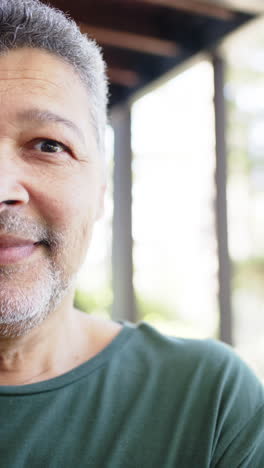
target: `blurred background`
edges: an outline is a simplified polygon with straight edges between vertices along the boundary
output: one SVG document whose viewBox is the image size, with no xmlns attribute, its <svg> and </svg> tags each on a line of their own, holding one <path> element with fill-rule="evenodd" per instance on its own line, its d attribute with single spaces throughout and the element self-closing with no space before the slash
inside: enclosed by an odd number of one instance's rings
<svg viewBox="0 0 264 468">
<path fill-rule="evenodd" d="M 231 344 L 259 375 L 264 379 L 264 156 L 264 15 L 264 4 L 253 0 L 189 0 L 151 1 L 134 1 L 137 9 L 133 23 L 131 2 L 102 2 L 101 18 L 93 21 L 94 5 L 90 1 L 91 15 L 84 5 L 78 11 L 69 5 L 67 11 L 79 21 L 84 32 L 91 33 L 101 45 L 109 67 L 110 91 L 110 117 L 106 138 L 106 159 L 108 170 L 108 186 L 104 217 L 96 225 L 91 246 L 79 275 L 74 305 L 86 312 L 111 317 L 117 320 L 146 321 L 166 334 L 191 338 L 216 338 Z M 159 42 L 155 43 L 150 25 L 154 18 Z M 119 5 L 121 22 L 118 26 L 113 11 Z M 139 37 L 131 38 L 133 26 Z M 177 50 L 167 53 L 174 43 Z M 124 22 L 122 7 L 128 13 Z M 153 16 L 144 24 L 147 14 Z M 63 3 L 53 2 L 62 9 Z M 167 13 L 171 20 L 164 21 Z M 162 39 L 164 50 L 160 50 Z M 141 41 L 139 48 L 136 39 Z"/>
</svg>

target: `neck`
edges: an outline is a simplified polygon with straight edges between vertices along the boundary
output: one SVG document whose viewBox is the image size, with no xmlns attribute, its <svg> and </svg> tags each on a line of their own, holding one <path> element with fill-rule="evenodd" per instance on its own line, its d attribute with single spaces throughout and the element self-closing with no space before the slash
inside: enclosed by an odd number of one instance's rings
<svg viewBox="0 0 264 468">
<path fill-rule="evenodd" d="M 104 349 L 115 337 L 120 331 L 122 327 L 118 324 L 108 320 L 100 319 L 86 314 L 73 307 L 73 293 L 70 297 L 66 298 L 57 310 L 53 311 L 50 315 L 41 325 L 24 336 L 16 338 L 8 338 L 0 337 L 0 385 L 24 385 L 50 379 L 69 371 L 91 358 Z"/>
<path fill-rule="evenodd" d="M 24 336 L 8 338 L 9 337 L 0 337 L 0 385 L 21 385 L 40 380 L 44 380 L 48 376 L 56 374 L 65 368 L 65 362 L 73 359 L 72 352 L 76 347 L 76 337 L 79 331 L 79 322 L 75 320 L 75 310 L 72 305 L 72 298 L 68 297 L 63 302 L 58 309 L 54 310 L 41 325 L 36 328 L 31 330 Z"/>
</svg>

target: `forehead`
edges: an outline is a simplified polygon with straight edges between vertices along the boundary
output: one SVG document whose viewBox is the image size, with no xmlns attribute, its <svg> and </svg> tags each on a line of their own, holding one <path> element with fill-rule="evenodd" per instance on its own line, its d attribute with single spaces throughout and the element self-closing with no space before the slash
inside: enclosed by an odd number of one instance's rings
<svg viewBox="0 0 264 468">
<path fill-rule="evenodd" d="M 5 55 L 0 57 L 0 96 L 1 114 L 6 113 L 11 113 L 15 110 L 21 112 L 28 107 L 41 107 L 50 109 L 51 112 L 63 112 L 65 118 L 77 119 L 79 126 L 83 126 L 83 130 L 87 130 L 87 125 L 89 122 L 89 98 L 88 93 L 85 87 L 71 65 L 65 62 L 59 58 L 45 51 L 35 49 L 21 48 L 23 49 L 12 50 Z"/>
</svg>

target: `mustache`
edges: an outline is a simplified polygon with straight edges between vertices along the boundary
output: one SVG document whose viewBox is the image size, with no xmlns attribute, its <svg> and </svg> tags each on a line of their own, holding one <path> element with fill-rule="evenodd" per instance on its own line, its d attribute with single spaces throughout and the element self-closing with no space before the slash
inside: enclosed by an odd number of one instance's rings
<svg viewBox="0 0 264 468">
<path fill-rule="evenodd" d="M 41 243 L 51 248 L 57 247 L 61 245 L 64 241 L 64 237 L 63 233 L 50 228 L 50 227 L 34 220 L 31 218 L 21 215 L 17 213 L 11 213 L 7 211 L 0 213 L 0 235 L 8 234 L 13 235 L 24 238 L 31 239 L 36 243 Z"/>
</svg>

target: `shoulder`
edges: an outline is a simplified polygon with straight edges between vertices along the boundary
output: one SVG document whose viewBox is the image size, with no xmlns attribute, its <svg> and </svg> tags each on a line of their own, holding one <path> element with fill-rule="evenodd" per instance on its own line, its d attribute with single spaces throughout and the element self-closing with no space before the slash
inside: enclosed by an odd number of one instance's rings
<svg viewBox="0 0 264 468">
<path fill-rule="evenodd" d="M 139 348 L 143 347 L 147 353 L 156 353 L 162 358 L 171 358 L 177 360 L 191 361 L 197 364 L 197 362 L 206 362 L 207 365 L 213 364 L 216 371 L 227 365 L 232 366 L 245 366 L 244 363 L 231 346 L 215 339 L 194 339 L 182 338 L 165 335 L 161 333 L 153 327 L 144 322 L 142 322 L 134 326 L 136 343 Z"/>
<path fill-rule="evenodd" d="M 189 388 L 198 394 L 202 393 L 222 404 L 222 410 L 230 411 L 235 408 L 242 407 L 245 418 L 259 407 L 264 404 L 264 387 L 254 373 L 230 346 L 213 339 L 203 339 L 205 340 L 176 338 L 163 335 L 146 323 L 140 323 L 137 327 L 131 345 L 133 349 L 133 357 L 132 364 L 138 368 L 146 368 L 151 369 L 152 374 L 161 379 L 169 385 L 175 385 L 176 381 L 178 387 Z"/>
<path fill-rule="evenodd" d="M 160 359 L 164 365 L 164 360 L 176 365 L 185 363 L 192 367 L 213 367 L 215 373 L 222 372 L 224 368 L 228 368 L 231 372 L 233 368 L 243 368 L 246 366 L 236 353 L 231 346 L 214 339 L 192 339 L 169 336 L 162 334 L 154 328 L 146 323 L 142 322 L 135 326 L 134 341 L 133 343 L 138 352 L 144 352 L 144 356 L 156 356 L 158 364 Z"/>
<path fill-rule="evenodd" d="M 235 352 L 230 346 L 213 339 L 198 340 L 168 337 L 161 334 L 153 328 L 146 324 L 139 324 L 136 329 L 133 349 L 134 353 L 134 364 L 137 369 L 141 369 L 152 383 L 152 391 L 163 405 L 170 405 L 171 412 L 185 415 L 191 428 L 199 420 L 204 432 L 208 431 L 208 435 L 211 439 L 212 466 L 216 466 L 220 468 L 228 466 L 253 466 L 257 468 L 262 466 L 262 462 L 257 462 L 258 458 L 264 457 L 264 387 L 252 371 Z M 243 460 L 247 460 L 248 464 L 239 464 Z"/>
</svg>

